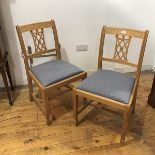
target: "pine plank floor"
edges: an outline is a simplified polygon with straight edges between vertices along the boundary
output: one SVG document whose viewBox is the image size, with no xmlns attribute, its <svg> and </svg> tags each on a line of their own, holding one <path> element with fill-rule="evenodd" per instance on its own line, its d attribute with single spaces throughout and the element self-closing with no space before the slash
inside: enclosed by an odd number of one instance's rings
<svg viewBox="0 0 155 155">
<path fill-rule="evenodd" d="M 147 103 L 147 99 L 150 89 L 152 83 L 153 75 L 152 73 L 143 73 L 140 79 L 137 101 L 136 110 L 135 114 L 130 116 L 129 128 L 126 140 L 126 144 L 122 146 L 119 144 L 122 120 L 122 116 L 116 112 L 109 110 L 101 104 L 95 102 L 90 106 L 81 114 L 80 119 L 81 121 L 79 126 L 75 128 L 72 113 L 72 100 L 70 92 L 50 100 L 54 115 L 56 119 L 51 126 L 47 126 L 44 117 L 34 102 L 30 102 L 28 96 L 28 88 L 17 89 L 12 93 L 15 101 L 14 106 L 10 107 L 7 100 L 5 93 L 1 92 L 0 95 L 0 155 L 6 154 L 17 155 L 63 155 L 127 155 L 155 155 L 155 109 L 151 108 Z"/>
</svg>

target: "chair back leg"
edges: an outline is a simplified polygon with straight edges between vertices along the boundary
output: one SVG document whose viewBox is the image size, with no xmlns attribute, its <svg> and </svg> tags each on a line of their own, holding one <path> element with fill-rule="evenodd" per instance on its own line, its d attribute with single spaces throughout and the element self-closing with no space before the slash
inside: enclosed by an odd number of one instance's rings
<svg viewBox="0 0 155 155">
<path fill-rule="evenodd" d="M 136 104 L 137 94 L 138 86 L 135 92 L 135 94 L 133 100 L 132 113 L 135 113 L 135 108 Z"/>
<path fill-rule="evenodd" d="M 84 97 L 83 96 L 83 100 L 82 104 L 85 105 L 87 103 L 87 99 Z"/>
</svg>

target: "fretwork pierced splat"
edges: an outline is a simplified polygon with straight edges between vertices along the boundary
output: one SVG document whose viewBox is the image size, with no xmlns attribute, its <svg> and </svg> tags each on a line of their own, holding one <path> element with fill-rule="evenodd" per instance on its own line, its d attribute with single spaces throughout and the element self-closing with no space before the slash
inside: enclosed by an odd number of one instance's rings
<svg viewBox="0 0 155 155">
<path fill-rule="evenodd" d="M 128 61 L 127 57 L 128 55 L 128 50 L 131 40 L 132 37 L 125 34 L 117 34 L 116 37 L 116 41 L 115 50 L 114 59 L 126 61 Z"/>
<path fill-rule="evenodd" d="M 45 43 L 44 35 L 44 31 L 42 27 L 41 29 L 31 30 L 30 32 L 33 38 L 34 43 L 35 47 L 35 52 L 44 51 L 42 50 L 47 50 Z"/>
</svg>

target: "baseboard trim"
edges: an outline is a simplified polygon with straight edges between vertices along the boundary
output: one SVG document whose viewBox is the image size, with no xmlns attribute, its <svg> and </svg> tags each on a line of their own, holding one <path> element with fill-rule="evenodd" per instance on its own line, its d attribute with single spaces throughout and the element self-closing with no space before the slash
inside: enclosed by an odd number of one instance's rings
<svg viewBox="0 0 155 155">
<path fill-rule="evenodd" d="M 128 73 L 136 71 L 131 67 L 117 67 L 115 68 L 105 68 L 107 69 L 120 72 L 124 73 Z M 26 77 L 22 80 L 18 78 L 18 80 L 16 78 L 16 81 L 18 81 L 17 85 L 16 84 L 15 88 L 20 88 L 21 87 L 22 89 L 23 86 L 27 86 L 28 82 L 27 84 L 27 78 Z M 141 70 L 144 71 L 153 71 L 153 67 L 149 65 L 143 65 Z M 91 70 L 87 71 L 88 75 L 90 75 L 96 71 L 97 70 Z M 1 86 L 0 89 L 2 90 L 4 86 Z"/>
<path fill-rule="evenodd" d="M 126 73 L 135 72 L 135 69 L 131 67 L 117 67 L 115 68 L 106 68 L 106 69 L 115 71 L 123 73 Z M 154 68 L 150 65 L 143 65 L 141 71 L 152 71 L 153 69 Z M 90 75 L 96 71 L 97 70 L 89 70 L 88 73 L 88 75 Z"/>
</svg>

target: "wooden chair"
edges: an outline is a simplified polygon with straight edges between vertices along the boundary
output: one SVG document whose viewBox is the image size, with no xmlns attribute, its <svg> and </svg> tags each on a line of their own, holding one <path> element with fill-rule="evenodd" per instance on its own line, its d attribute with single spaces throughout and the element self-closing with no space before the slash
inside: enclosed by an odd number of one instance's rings
<svg viewBox="0 0 155 155">
<path fill-rule="evenodd" d="M 79 111 L 78 106 L 78 97 L 81 96 L 88 99 L 92 101 L 96 101 L 109 106 L 118 110 L 123 113 L 124 117 L 122 130 L 120 143 L 124 143 L 128 124 L 128 119 L 131 108 L 134 113 L 136 100 L 138 84 L 140 76 L 141 69 L 144 53 L 148 35 L 149 31 L 141 31 L 137 30 L 127 29 L 108 27 L 104 26 L 102 30 L 100 41 L 99 53 L 98 62 L 98 70 L 90 76 L 81 82 L 79 86 L 73 89 L 73 106 L 74 116 L 77 126 L 78 124 L 78 116 L 80 112 L 84 110 L 90 102 L 86 103 Z M 132 67 L 136 69 L 135 76 L 134 78 L 126 74 L 108 70 L 102 70 L 102 61 L 107 61 L 121 64 L 126 65 Z M 142 41 L 141 48 L 139 54 L 138 63 L 133 63 L 128 61 L 128 49 L 132 38 L 140 39 Z M 116 37 L 115 51 L 113 58 L 103 56 L 103 49 L 105 41 L 105 36 L 112 36 Z"/>
<path fill-rule="evenodd" d="M 30 101 L 34 100 L 37 104 L 45 116 L 47 120 L 48 125 L 52 123 L 53 119 L 52 113 L 50 109 L 50 106 L 48 100 L 48 93 L 55 90 L 61 88 L 59 87 L 65 86 L 70 87 L 70 83 L 74 82 L 78 80 L 83 79 L 87 76 L 87 73 L 82 70 L 79 68 L 67 62 L 61 60 L 60 45 L 58 39 L 58 37 L 56 27 L 54 20 L 49 21 L 37 23 L 21 26 L 16 26 L 17 31 L 22 51 L 28 80 L 29 92 Z M 52 30 L 54 39 L 54 43 L 55 47 L 51 49 L 47 49 L 47 47 L 45 41 L 45 35 L 44 30 L 48 29 Z M 27 32 L 30 33 L 33 39 L 34 43 L 35 50 L 31 52 L 30 47 L 26 50 L 25 43 L 23 35 Z M 56 59 L 57 60 L 52 60 L 32 67 L 31 65 L 33 58 L 46 57 L 50 57 L 55 55 Z M 33 89 L 32 80 L 34 83 L 38 88 L 41 93 L 43 102 L 43 105 L 41 104 L 39 99 L 36 96 L 33 91 Z M 71 88 L 68 89 L 71 90 Z"/>
</svg>

